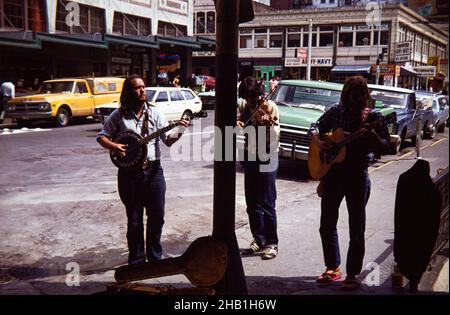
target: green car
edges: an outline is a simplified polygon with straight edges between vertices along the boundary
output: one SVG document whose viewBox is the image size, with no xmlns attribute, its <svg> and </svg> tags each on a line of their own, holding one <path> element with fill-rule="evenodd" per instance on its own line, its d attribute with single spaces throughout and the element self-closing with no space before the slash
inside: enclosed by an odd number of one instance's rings
<svg viewBox="0 0 450 315">
<path fill-rule="evenodd" d="M 281 158 L 296 160 L 307 160 L 309 147 L 311 139 L 308 134 L 311 124 L 317 121 L 324 112 L 334 105 L 339 103 L 343 84 L 318 81 L 296 80 L 282 80 L 279 84 L 276 90 L 273 94 L 270 99 L 278 105 L 280 113 L 280 139 L 279 154 Z M 396 153 L 399 139 L 395 132 L 395 123 L 388 125 L 391 135 L 391 148 L 389 153 Z M 379 107 L 375 105 L 374 111 L 379 111 L 385 116 L 394 112 L 394 109 L 387 107 Z"/>
</svg>

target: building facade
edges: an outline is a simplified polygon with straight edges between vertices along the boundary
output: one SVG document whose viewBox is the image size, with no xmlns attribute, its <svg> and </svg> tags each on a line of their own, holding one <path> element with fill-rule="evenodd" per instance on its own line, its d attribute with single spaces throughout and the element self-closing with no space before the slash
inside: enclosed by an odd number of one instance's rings
<svg viewBox="0 0 450 315">
<path fill-rule="evenodd" d="M 72 1 L 62 0 L 0 0 L 0 80 L 20 81 L 26 87 L 35 87 L 40 81 L 51 78 L 70 76 L 103 75 L 111 75 L 118 76 L 137 73 L 143 76 L 148 84 L 165 83 L 178 73 L 185 81 L 191 76 L 192 50 L 201 49 L 212 41 L 193 36 L 193 0 L 76 0 Z"/>
<path fill-rule="evenodd" d="M 433 80 L 442 80 L 448 72 L 444 65 L 448 57 L 448 34 L 435 27 L 417 13 L 400 4 L 385 4 L 380 12 L 381 20 L 374 18 L 364 5 L 353 7 L 334 7 L 294 10 L 282 10 L 256 14 L 254 20 L 240 25 L 239 49 L 240 72 L 246 75 L 251 73 L 264 80 L 268 80 L 271 76 L 276 75 L 286 78 L 306 79 L 309 34 L 311 34 L 311 80 L 343 81 L 348 74 L 361 74 L 373 82 L 375 77 L 377 60 L 384 51 L 383 59 L 380 63 L 380 84 L 420 88 L 424 88 Z M 428 66 L 430 58 L 437 58 L 443 61 L 442 66 L 432 77 L 420 77 L 415 70 Z M 406 48 L 400 51 L 398 45 L 402 42 L 406 42 Z M 311 20 L 312 26 L 311 32 L 308 27 Z"/>
</svg>

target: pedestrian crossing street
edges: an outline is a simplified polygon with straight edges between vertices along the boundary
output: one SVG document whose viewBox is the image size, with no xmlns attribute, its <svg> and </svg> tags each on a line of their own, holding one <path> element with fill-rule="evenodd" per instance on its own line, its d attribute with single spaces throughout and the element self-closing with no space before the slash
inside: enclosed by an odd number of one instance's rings
<svg viewBox="0 0 450 315">
<path fill-rule="evenodd" d="M 32 128 L 22 127 L 24 128 L 16 129 L 6 128 L 0 129 L 0 136 L 12 135 L 16 134 L 31 133 L 49 131 L 53 129 L 47 128 Z"/>
</svg>

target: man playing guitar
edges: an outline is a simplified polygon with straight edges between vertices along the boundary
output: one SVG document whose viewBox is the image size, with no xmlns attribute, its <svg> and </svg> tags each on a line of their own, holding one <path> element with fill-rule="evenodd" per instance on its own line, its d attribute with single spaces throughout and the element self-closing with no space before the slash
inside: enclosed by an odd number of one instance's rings
<svg viewBox="0 0 450 315">
<path fill-rule="evenodd" d="M 331 108 L 321 116 L 317 122 L 311 126 L 310 132 L 313 142 L 322 150 L 329 150 L 329 144 L 321 139 L 322 134 L 341 128 L 348 133 L 356 133 L 360 135 L 356 140 L 346 145 L 346 155 L 344 160 L 340 163 L 333 164 L 327 174 L 322 179 L 321 186 L 321 208 L 320 231 L 326 270 L 317 280 L 318 283 L 327 284 L 341 278 L 342 274 L 337 229 L 338 214 L 340 205 L 344 197 L 346 198 L 349 220 L 350 240 L 346 263 L 346 270 L 347 274 L 343 289 L 351 290 L 358 288 L 360 283 L 357 277 L 361 272 L 365 249 L 365 241 L 364 237 L 366 216 L 365 209 L 370 193 L 371 184 L 368 173 L 368 155 L 375 147 L 383 151 L 389 142 L 389 133 L 386 125 L 377 125 L 374 133 L 369 131 L 365 124 L 382 119 L 381 113 L 370 112 L 369 108 L 370 94 L 365 80 L 360 77 L 350 77 L 345 83 L 341 96 L 341 102 Z"/>
<path fill-rule="evenodd" d="M 125 207 L 128 220 L 127 229 L 127 238 L 129 250 L 128 264 L 135 264 L 143 263 L 147 260 L 160 260 L 162 254 L 161 239 L 162 229 L 164 222 L 166 184 L 160 160 L 161 156 L 160 140 L 169 146 L 179 139 L 183 133 L 173 133 L 168 136 L 164 134 L 146 144 L 147 148 L 147 155 L 144 165 L 134 169 L 119 168 L 118 175 L 118 185 L 120 197 Z M 124 82 L 120 99 L 121 107 L 110 114 L 96 140 L 105 148 L 122 157 L 127 154 L 127 145 L 111 141 L 118 135 L 129 130 L 141 135 L 145 136 L 168 125 L 165 117 L 154 107 L 150 107 L 148 103 L 143 79 L 137 75 L 131 75 Z M 145 247 L 144 239 L 143 210 L 145 206 L 147 219 Z M 181 120 L 177 123 L 182 127 L 187 127 L 190 121 Z"/>
</svg>

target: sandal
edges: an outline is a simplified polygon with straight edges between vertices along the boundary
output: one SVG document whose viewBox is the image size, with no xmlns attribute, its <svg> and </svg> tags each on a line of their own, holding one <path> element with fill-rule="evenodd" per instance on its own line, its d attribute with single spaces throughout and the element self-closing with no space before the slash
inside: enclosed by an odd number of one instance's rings
<svg viewBox="0 0 450 315">
<path fill-rule="evenodd" d="M 316 281 L 317 283 L 324 284 L 328 284 L 340 279 L 342 275 L 342 273 L 339 266 L 335 269 L 327 269 Z"/>
<path fill-rule="evenodd" d="M 343 286 L 341 288 L 342 290 L 347 291 L 352 291 L 357 290 L 361 285 L 361 283 L 356 277 L 348 276 L 347 277 L 343 282 Z"/>
</svg>

